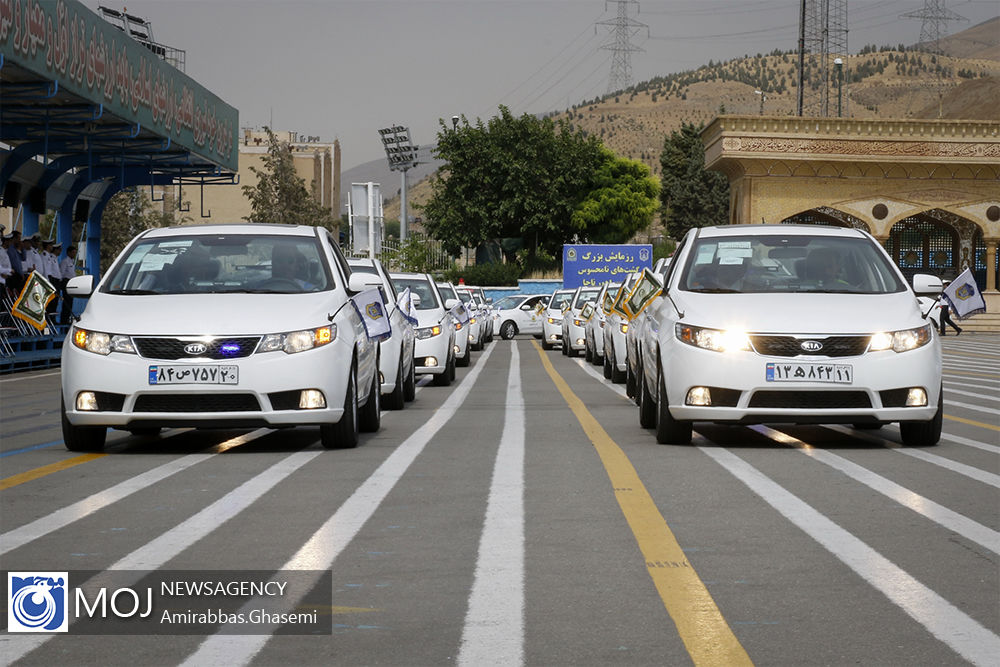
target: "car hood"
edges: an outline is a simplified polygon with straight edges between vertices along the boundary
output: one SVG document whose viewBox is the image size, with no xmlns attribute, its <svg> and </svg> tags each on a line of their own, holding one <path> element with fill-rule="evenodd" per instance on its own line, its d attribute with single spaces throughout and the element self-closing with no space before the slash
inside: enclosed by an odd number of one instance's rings
<svg viewBox="0 0 1000 667">
<path fill-rule="evenodd" d="M 423 328 L 441 324 L 445 317 L 446 313 L 443 309 L 429 309 L 427 310 L 419 310 L 415 311 L 415 316 L 418 322 L 418 327 Z"/>
<path fill-rule="evenodd" d="M 926 323 L 911 292 L 878 295 L 797 293 L 793 294 L 702 294 L 673 290 L 670 294 L 680 311 L 684 313 L 683 322 L 698 326 L 766 333 L 839 334 L 862 333 L 897 330 L 920 326 Z M 659 307 L 673 310 L 669 300 L 665 299 Z"/>
<path fill-rule="evenodd" d="M 273 333 L 324 326 L 347 300 L 333 292 L 311 294 L 242 294 L 124 295 L 112 295 L 99 293 L 92 295 L 80 321 L 80 326 L 104 332 L 134 335 L 233 335 Z"/>
</svg>

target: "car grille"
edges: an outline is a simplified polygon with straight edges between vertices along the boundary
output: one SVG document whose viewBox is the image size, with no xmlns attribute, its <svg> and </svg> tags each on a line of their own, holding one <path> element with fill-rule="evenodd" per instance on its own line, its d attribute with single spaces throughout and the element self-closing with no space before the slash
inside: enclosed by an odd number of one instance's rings
<svg viewBox="0 0 1000 667">
<path fill-rule="evenodd" d="M 753 408 L 810 409 L 836 409 L 871 408 L 871 402 L 867 393 L 862 391 L 788 391 L 784 390 L 774 391 L 756 391 L 751 398 L 748 407 Z"/>
<path fill-rule="evenodd" d="M 148 394 L 139 396 L 132 411 L 137 412 L 164 413 L 201 412 L 252 412 L 261 410 L 258 399 L 253 394 L 233 394 L 202 393 L 198 394 Z"/>
<path fill-rule="evenodd" d="M 139 354 L 143 357 L 152 359 L 169 360 L 203 358 L 218 360 L 233 359 L 246 357 L 252 355 L 261 337 L 221 337 L 208 340 L 197 340 L 167 337 L 133 337 L 133 341 Z M 185 347 L 193 343 L 203 343 L 207 349 L 203 352 L 192 354 L 185 351 Z"/>
<path fill-rule="evenodd" d="M 761 355 L 782 357 L 809 356 L 839 357 L 858 356 L 865 352 L 869 344 L 870 336 L 866 335 L 836 336 L 805 336 L 801 337 L 773 335 L 751 335 L 750 339 L 755 351 Z M 822 348 L 816 351 L 810 352 L 802 349 L 801 343 L 805 341 L 815 341 L 822 344 Z"/>
</svg>

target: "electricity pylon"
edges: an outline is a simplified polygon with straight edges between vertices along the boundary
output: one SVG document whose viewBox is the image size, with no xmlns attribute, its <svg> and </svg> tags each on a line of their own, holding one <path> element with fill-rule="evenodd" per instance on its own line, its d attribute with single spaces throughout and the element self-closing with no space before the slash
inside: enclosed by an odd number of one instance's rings
<svg viewBox="0 0 1000 667">
<path fill-rule="evenodd" d="M 632 44 L 631 39 L 640 29 L 645 28 L 648 35 L 648 25 L 637 21 L 628 16 L 628 8 L 630 4 L 635 4 L 638 12 L 638 0 L 611 0 L 617 3 L 617 18 L 610 20 L 597 22 L 597 25 L 608 26 L 613 35 L 613 41 L 601 46 L 600 49 L 612 51 L 612 62 L 607 93 L 611 94 L 629 87 L 633 84 L 631 64 L 631 54 L 644 50 Z"/>
</svg>

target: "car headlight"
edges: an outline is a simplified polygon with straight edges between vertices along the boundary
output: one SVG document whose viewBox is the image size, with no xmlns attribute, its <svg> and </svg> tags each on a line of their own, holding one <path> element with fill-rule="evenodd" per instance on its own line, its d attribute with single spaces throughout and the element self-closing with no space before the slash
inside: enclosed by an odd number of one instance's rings
<svg viewBox="0 0 1000 667">
<path fill-rule="evenodd" d="M 563 320 L 560 318 L 552 317 L 548 317 L 547 320 L 549 324 L 557 325 L 561 325 Z"/>
<path fill-rule="evenodd" d="M 627 334 L 629 326 L 627 322 L 623 322 L 621 323 L 620 324 L 620 330 L 622 334 Z"/>
<path fill-rule="evenodd" d="M 332 324 L 314 329 L 302 330 L 284 333 L 269 334 L 264 336 L 258 346 L 257 352 L 269 352 L 281 350 L 289 354 L 304 351 L 325 345 L 335 340 L 337 333 L 336 324 Z"/>
<path fill-rule="evenodd" d="M 72 334 L 72 342 L 76 347 L 94 353 L 106 356 L 112 352 L 117 352 L 131 354 L 137 354 L 129 336 L 91 331 L 74 326 Z"/>
<path fill-rule="evenodd" d="M 439 325 L 434 325 L 434 326 L 416 329 L 415 334 L 417 339 L 428 339 L 441 334 L 443 328 Z"/>
<path fill-rule="evenodd" d="M 879 332 L 872 335 L 869 344 L 869 351 L 882 351 L 891 349 L 897 353 L 912 350 L 926 345 L 932 338 L 932 325 L 928 324 L 917 328 L 890 332 Z"/>
<path fill-rule="evenodd" d="M 580 327 L 584 327 L 586 323 L 586 320 L 578 319 L 574 319 L 573 322 L 575 326 Z"/>
<path fill-rule="evenodd" d="M 675 335 L 677 339 L 685 343 L 701 348 L 721 352 L 751 349 L 749 336 L 745 332 L 736 330 L 720 330 L 677 323 L 675 327 Z"/>
</svg>

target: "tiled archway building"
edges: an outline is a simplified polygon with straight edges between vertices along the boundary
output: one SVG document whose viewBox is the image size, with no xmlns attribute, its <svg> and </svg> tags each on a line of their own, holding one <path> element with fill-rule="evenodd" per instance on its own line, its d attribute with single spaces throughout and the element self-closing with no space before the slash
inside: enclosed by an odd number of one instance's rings
<svg viewBox="0 0 1000 667">
<path fill-rule="evenodd" d="M 985 295 L 989 312 L 1000 312 L 997 246 L 1000 241 L 1000 121 L 898 120 L 749 116 L 720 116 L 702 131 L 707 168 L 724 172 L 730 181 L 730 223 L 808 222 L 852 226 L 867 230 L 885 246 L 905 273 L 930 272 L 949 279 L 971 266 Z"/>
</svg>

